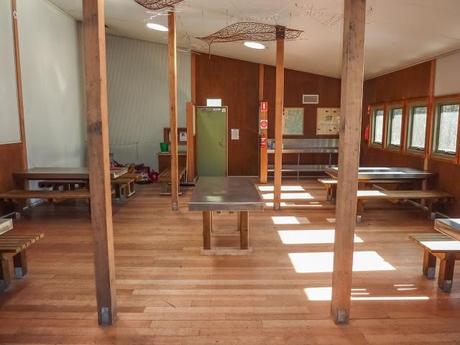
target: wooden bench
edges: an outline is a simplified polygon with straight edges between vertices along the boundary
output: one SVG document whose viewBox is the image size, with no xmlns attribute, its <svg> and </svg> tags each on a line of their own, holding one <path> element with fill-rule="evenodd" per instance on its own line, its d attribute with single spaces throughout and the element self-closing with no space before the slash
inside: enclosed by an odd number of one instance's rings
<svg viewBox="0 0 460 345">
<path fill-rule="evenodd" d="M 158 180 L 160 184 L 161 190 L 160 195 L 166 196 L 171 194 L 170 186 L 171 182 L 171 178 L 170 169 L 169 167 L 161 172 L 158 178 Z M 178 171 L 178 175 L 179 181 L 182 180 L 185 175 L 186 171 L 186 167 L 180 167 Z"/>
<path fill-rule="evenodd" d="M 127 177 L 126 178 L 124 174 L 122 177 L 112 180 L 112 184 L 115 190 L 115 197 L 118 199 L 124 198 L 128 198 L 135 194 L 134 184 L 136 179 Z"/>
<path fill-rule="evenodd" d="M 127 173 L 121 176 L 123 178 L 130 178 L 135 180 L 135 182 L 137 182 L 142 181 L 143 177 L 144 176 L 140 173 L 136 173 L 134 172 L 132 173 Z"/>
<path fill-rule="evenodd" d="M 0 254 L 1 264 L 0 275 L 1 273 L 0 282 L 0 291 L 6 290 L 9 286 L 13 278 L 20 279 L 24 277 L 27 273 L 27 259 L 26 252 L 29 246 L 43 237 L 43 234 L 15 234 L 10 232 L 0 236 Z"/>
<path fill-rule="evenodd" d="M 65 191 L 70 190 L 75 190 L 81 188 L 88 188 L 88 183 L 87 181 L 69 180 L 46 180 L 44 181 L 40 181 L 38 184 L 39 188 L 51 188 L 56 191 L 63 190 Z"/>
<path fill-rule="evenodd" d="M 332 201 L 333 201 L 336 199 L 336 195 L 337 187 L 336 189 L 337 183 L 338 182 L 336 179 L 328 178 L 320 178 L 319 177 L 318 182 L 324 185 L 326 189 L 327 196 L 327 200 Z"/>
<path fill-rule="evenodd" d="M 0 199 L 5 201 L 14 203 L 17 208 L 17 212 L 21 212 L 25 204 L 28 199 L 38 199 L 47 200 L 50 202 L 65 200 L 90 200 L 90 194 L 89 190 L 85 189 L 77 189 L 79 190 L 60 191 L 38 190 L 13 190 L 6 192 L 0 194 Z"/>
<path fill-rule="evenodd" d="M 440 259 L 440 263 L 438 277 L 438 285 L 441 290 L 445 292 L 450 292 L 452 287 L 455 263 L 456 260 L 460 260 L 460 241 L 456 240 L 449 236 L 439 233 L 419 233 L 408 236 L 418 244 L 423 247 L 424 251 L 422 273 L 428 279 L 434 279 L 436 270 L 436 259 Z"/>
<path fill-rule="evenodd" d="M 453 200 L 453 196 L 445 192 L 433 190 L 358 190 L 357 194 L 358 202 L 358 216 L 362 216 L 364 209 L 364 202 L 371 200 L 425 200 L 430 214 L 433 210 L 434 205 L 438 203 L 447 202 Z"/>
</svg>

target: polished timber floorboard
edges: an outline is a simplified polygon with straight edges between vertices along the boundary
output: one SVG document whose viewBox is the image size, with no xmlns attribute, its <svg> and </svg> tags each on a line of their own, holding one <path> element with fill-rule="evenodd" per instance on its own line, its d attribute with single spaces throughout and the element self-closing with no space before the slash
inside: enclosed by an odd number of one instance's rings
<svg viewBox="0 0 460 345">
<path fill-rule="evenodd" d="M 438 291 L 436 281 L 428 281 L 421 276 L 422 250 L 408 238 L 408 233 L 431 231 L 432 223 L 417 210 L 388 203 L 374 204 L 366 211 L 363 223 L 358 226 L 355 248 L 355 266 L 351 320 L 349 326 L 336 326 L 329 317 L 334 209 L 322 206 L 325 195 L 320 186 L 310 181 L 302 181 L 303 191 L 296 182 L 290 182 L 285 196 L 309 205 L 308 209 L 291 208 L 275 213 L 269 209 L 250 215 L 250 238 L 254 252 L 247 256 L 204 256 L 200 254 L 202 239 L 200 213 L 188 213 L 186 204 L 192 189 L 184 190 L 180 212 L 171 212 L 168 197 L 159 197 L 159 186 L 137 186 L 138 193 L 126 203 L 114 205 L 114 222 L 118 319 L 115 326 L 104 328 L 97 327 L 91 229 L 85 205 L 66 204 L 36 207 L 15 224 L 15 232 L 44 232 L 46 237 L 32 247 L 28 253 L 29 275 L 21 281 L 16 281 L 6 293 L 0 295 L 0 344 L 245 344 L 354 344 L 460 344 L 460 272 L 455 275 L 453 290 L 448 294 Z M 236 228 L 236 215 L 220 214 L 215 216 L 215 244 L 230 246 L 238 244 L 238 236 L 225 236 Z M 265 197 L 269 198 L 270 191 L 264 191 Z"/>
</svg>

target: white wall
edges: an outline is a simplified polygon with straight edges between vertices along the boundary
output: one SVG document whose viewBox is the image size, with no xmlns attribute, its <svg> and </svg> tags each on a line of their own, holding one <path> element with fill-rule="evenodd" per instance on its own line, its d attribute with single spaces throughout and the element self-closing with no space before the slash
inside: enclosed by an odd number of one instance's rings
<svg viewBox="0 0 460 345">
<path fill-rule="evenodd" d="M 82 86 L 82 67 L 77 24 L 75 20 L 45 0 L 18 0 L 17 2 L 24 99 L 26 136 L 28 153 L 29 167 L 46 166 L 80 166 L 85 165 L 86 149 L 84 139 L 84 120 Z"/>
<path fill-rule="evenodd" d="M 20 135 L 19 118 L 17 98 L 17 88 L 15 71 L 14 50 L 12 23 L 12 16 L 11 1 L 0 1 L 0 144 L 15 143 L 20 141 Z"/>
<path fill-rule="evenodd" d="M 435 90 L 435 96 L 449 95 L 450 94 L 460 93 L 460 80 L 459 76 L 460 66 L 460 52 L 456 52 L 456 53 L 441 57 L 436 60 L 436 67 Z"/>
<path fill-rule="evenodd" d="M 157 153 L 160 149 L 160 144 L 163 140 L 163 128 L 169 126 L 168 70 L 167 49 L 166 45 L 108 35 L 107 40 L 108 96 L 109 106 L 110 146 L 116 160 L 123 163 L 144 163 L 157 170 Z M 185 127 L 185 103 L 190 100 L 190 67 L 191 61 L 190 54 L 178 52 L 178 127 Z"/>
</svg>

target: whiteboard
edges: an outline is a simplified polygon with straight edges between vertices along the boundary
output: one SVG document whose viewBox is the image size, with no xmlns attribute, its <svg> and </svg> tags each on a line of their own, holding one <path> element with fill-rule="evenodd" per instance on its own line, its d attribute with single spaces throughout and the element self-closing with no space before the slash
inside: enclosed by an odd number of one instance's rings
<svg viewBox="0 0 460 345">
<path fill-rule="evenodd" d="M 20 142 L 20 133 L 19 116 L 17 100 L 17 89 L 15 69 L 13 35 L 11 9 L 11 5 L 10 1 L 0 1 L 0 91 L 0 144 L 15 143 Z"/>
</svg>

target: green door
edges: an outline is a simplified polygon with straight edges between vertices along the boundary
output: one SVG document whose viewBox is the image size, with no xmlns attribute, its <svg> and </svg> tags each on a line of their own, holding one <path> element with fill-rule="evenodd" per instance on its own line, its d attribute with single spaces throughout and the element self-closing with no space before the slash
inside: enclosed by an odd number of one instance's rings
<svg viewBox="0 0 460 345">
<path fill-rule="evenodd" d="M 196 118 L 197 164 L 198 176 L 227 176 L 227 107 L 197 107 Z"/>
</svg>

